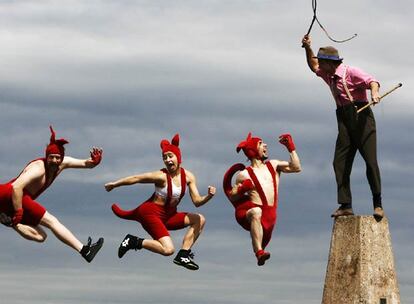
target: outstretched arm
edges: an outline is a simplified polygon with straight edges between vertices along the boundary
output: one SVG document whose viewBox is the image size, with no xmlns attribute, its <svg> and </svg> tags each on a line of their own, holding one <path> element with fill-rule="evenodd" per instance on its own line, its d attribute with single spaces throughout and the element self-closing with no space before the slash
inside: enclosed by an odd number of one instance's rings
<svg viewBox="0 0 414 304">
<path fill-rule="evenodd" d="M 216 188 L 213 186 L 208 186 L 208 194 L 204 196 L 200 196 L 197 186 L 196 179 L 195 177 L 190 171 L 186 170 L 186 172 L 188 183 L 189 191 L 191 198 L 193 202 L 196 207 L 200 207 L 206 203 L 214 196 L 216 192 Z"/>
<path fill-rule="evenodd" d="M 64 158 L 61 165 L 61 169 L 74 168 L 82 169 L 83 168 L 93 168 L 98 165 L 101 162 L 103 154 L 103 150 L 101 148 L 93 147 L 90 151 L 90 158 L 86 159 L 77 159 L 72 157 L 66 156 Z"/>
<path fill-rule="evenodd" d="M 306 53 L 306 57 L 308 66 L 311 70 L 311 71 L 315 73 L 319 68 L 318 60 L 315 57 L 314 59 L 315 55 L 311 47 L 311 38 L 309 35 L 305 35 L 302 40 L 302 45 L 304 48 Z"/>
<path fill-rule="evenodd" d="M 153 171 L 155 172 L 151 172 L 125 177 L 113 182 L 106 183 L 105 186 L 106 191 L 110 191 L 115 188 L 122 186 L 126 186 L 131 185 L 138 183 L 152 183 L 161 186 L 166 183 L 165 174 L 161 171 Z"/>
</svg>

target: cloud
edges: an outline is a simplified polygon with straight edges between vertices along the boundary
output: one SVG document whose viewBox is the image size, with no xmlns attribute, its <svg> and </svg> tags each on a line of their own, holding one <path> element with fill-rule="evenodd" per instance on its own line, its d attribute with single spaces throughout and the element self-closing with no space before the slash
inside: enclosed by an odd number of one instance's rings
<svg viewBox="0 0 414 304">
<path fill-rule="evenodd" d="M 278 299 L 278 303 L 320 303 L 322 292 L 332 221 L 329 215 L 336 207 L 336 188 L 332 166 L 333 153 L 336 136 L 335 106 L 328 87 L 308 70 L 300 41 L 312 18 L 311 3 L 268 1 L 95 1 L 3 1 L 0 5 L 1 70 L 0 77 L 0 133 L 1 177 L 4 182 L 17 175 L 28 160 L 42 155 L 49 136 L 48 124 L 53 124 L 58 135 L 69 139 L 68 155 L 86 159 L 92 146 L 104 147 L 103 165 L 91 170 L 66 171 L 39 200 L 83 241 L 89 236 L 104 236 L 106 241 L 103 251 L 91 265 L 84 263 L 80 257 L 50 235 L 45 245 L 33 244 L 17 237 L 11 230 L 1 229 L 5 244 L 0 253 L 0 283 L 4 300 L 15 303 L 103 303 L 157 303 L 193 303 L 195 299 L 187 294 L 190 287 L 201 303 L 246 303 Z M 378 146 L 383 185 L 384 206 L 389 217 L 402 300 L 407 303 L 414 299 L 411 261 L 412 227 L 411 187 L 413 183 L 411 135 L 413 107 L 410 86 L 412 79 L 408 63 L 413 44 L 405 38 L 410 36 L 413 2 L 403 1 L 398 3 L 349 1 L 345 3 L 318 2 L 319 18 L 333 36 L 340 39 L 358 32 L 358 37 L 347 43 L 336 45 L 348 64 L 359 66 L 379 78 L 382 91 L 401 81 L 403 86 L 374 108 L 378 129 Z M 200 192 L 205 194 L 208 184 L 217 185 L 218 195 L 208 204 L 196 210 L 187 197 L 182 203 L 181 209 L 205 214 L 208 225 L 195 249 L 202 270 L 190 273 L 172 264 L 171 259 L 144 252 L 133 252 L 120 261 L 115 255 L 118 243 L 126 232 L 144 233 L 139 224 L 118 220 L 108 208 L 115 200 L 125 208 L 132 208 L 152 194 L 153 186 L 143 185 L 121 188 L 107 194 L 102 186 L 105 182 L 129 175 L 162 168 L 159 143 L 162 138 L 171 138 L 176 132 L 180 132 L 184 166 L 196 174 Z M 276 141 L 278 134 L 292 132 L 304 170 L 299 174 L 281 175 L 278 225 L 270 247 L 272 255 L 269 265 L 260 269 L 255 265 L 248 234 L 236 224 L 231 206 L 221 191 L 222 175 L 231 164 L 245 161 L 244 156 L 236 153 L 235 147 L 250 131 L 266 140 L 272 158 L 288 159 L 288 153 Z M 358 155 L 353 168 L 352 181 L 355 210 L 360 214 L 372 214 L 371 197 L 366 179 L 364 163 Z M 314 49 L 331 43 L 315 24 L 312 33 Z M 172 233 L 177 249 L 183 235 L 181 231 Z"/>
</svg>

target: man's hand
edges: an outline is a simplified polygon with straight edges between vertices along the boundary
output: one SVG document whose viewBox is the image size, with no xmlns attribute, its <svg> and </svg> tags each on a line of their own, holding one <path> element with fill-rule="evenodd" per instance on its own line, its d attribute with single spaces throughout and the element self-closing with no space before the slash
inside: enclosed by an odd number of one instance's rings
<svg viewBox="0 0 414 304">
<path fill-rule="evenodd" d="M 93 164 L 96 166 L 100 163 L 102 159 L 103 151 L 101 148 L 93 147 L 91 151 L 90 152 L 90 156 Z"/>
<path fill-rule="evenodd" d="M 209 186 L 208 189 L 208 194 L 206 194 L 210 197 L 213 197 L 214 196 L 216 192 L 216 188 L 213 186 Z"/>
<path fill-rule="evenodd" d="M 254 189 L 255 187 L 253 181 L 249 179 L 246 179 L 238 186 L 237 190 L 237 194 L 241 195 Z"/>
<path fill-rule="evenodd" d="M 114 184 L 110 182 L 110 183 L 105 184 L 104 186 L 107 192 L 109 192 L 116 187 L 115 186 Z"/>
<path fill-rule="evenodd" d="M 0 223 L 6 226 L 11 227 L 13 223 L 12 222 L 12 218 L 7 215 L 4 213 L 0 213 Z"/>
<path fill-rule="evenodd" d="M 279 136 L 279 141 L 282 145 L 286 146 L 286 147 L 290 153 L 296 149 L 292 138 L 290 134 L 283 134 Z"/>
<path fill-rule="evenodd" d="M 23 217 L 23 208 L 20 208 L 16 210 L 12 219 L 12 226 L 15 226 L 20 223 Z"/>
<path fill-rule="evenodd" d="M 380 101 L 380 97 L 379 92 L 372 92 L 371 96 L 371 100 L 373 103 L 373 105 L 375 105 L 379 103 Z"/>
<path fill-rule="evenodd" d="M 305 35 L 302 39 L 302 47 L 306 48 L 310 48 L 311 46 L 311 39 L 309 35 Z"/>
</svg>

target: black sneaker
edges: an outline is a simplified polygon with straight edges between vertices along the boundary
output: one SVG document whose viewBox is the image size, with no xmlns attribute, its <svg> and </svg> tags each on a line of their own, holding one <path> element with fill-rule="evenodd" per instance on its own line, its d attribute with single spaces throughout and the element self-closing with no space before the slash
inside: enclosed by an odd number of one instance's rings
<svg viewBox="0 0 414 304">
<path fill-rule="evenodd" d="M 118 257 L 121 258 L 123 257 L 128 250 L 133 249 L 137 250 L 142 248 L 138 248 L 139 241 L 141 240 L 141 244 L 142 244 L 142 240 L 135 236 L 130 234 L 127 234 L 124 238 L 120 245 L 118 249 Z"/>
<path fill-rule="evenodd" d="M 178 253 L 176 257 L 174 258 L 173 262 L 178 265 L 182 266 L 190 270 L 198 270 L 199 268 L 199 266 L 193 261 L 194 255 L 195 254 L 190 251 L 192 250 L 185 250 L 181 249 Z"/>
<path fill-rule="evenodd" d="M 89 236 L 87 245 L 84 245 L 80 252 L 87 262 L 89 263 L 93 260 L 95 256 L 101 248 L 103 246 L 104 240 L 103 238 L 99 238 L 99 239 L 96 243 L 92 244 L 92 240 Z"/>
</svg>

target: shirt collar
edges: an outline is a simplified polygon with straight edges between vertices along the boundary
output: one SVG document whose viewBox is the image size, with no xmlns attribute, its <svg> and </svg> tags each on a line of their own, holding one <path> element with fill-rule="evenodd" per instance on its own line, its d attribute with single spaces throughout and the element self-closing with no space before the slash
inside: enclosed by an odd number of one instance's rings
<svg viewBox="0 0 414 304">
<path fill-rule="evenodd" d="M 337 68 L 333 76 L 333 77 L 338 78 L 342 78 L 344 69 L 345 69 L 345 65 L 341 63 Z"/>
</svg>

